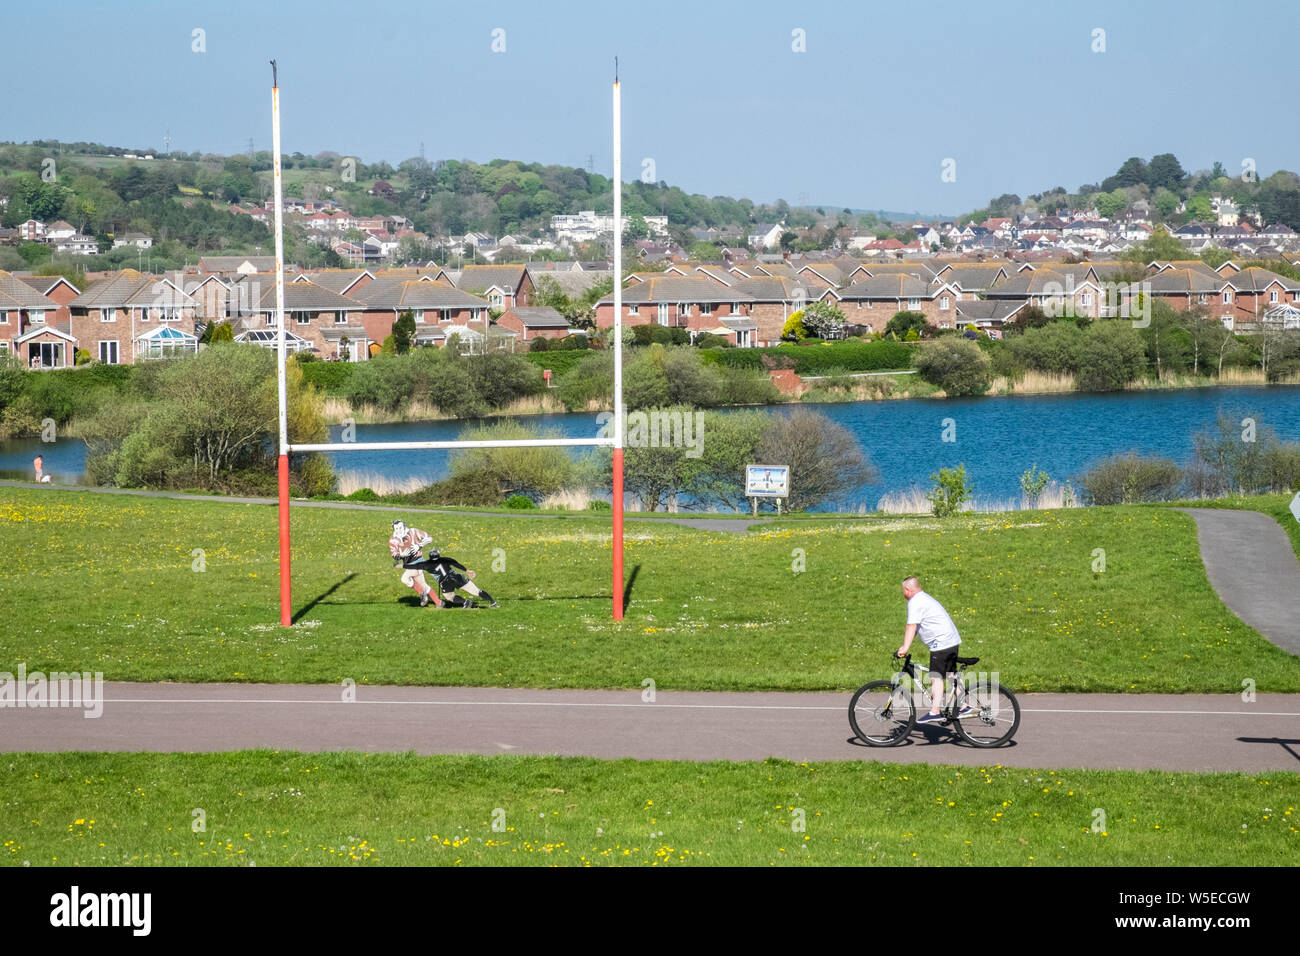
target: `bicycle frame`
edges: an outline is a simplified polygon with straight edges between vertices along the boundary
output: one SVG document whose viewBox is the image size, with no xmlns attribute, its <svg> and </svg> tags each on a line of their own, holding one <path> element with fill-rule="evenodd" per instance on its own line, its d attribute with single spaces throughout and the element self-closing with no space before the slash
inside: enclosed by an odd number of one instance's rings
<svg viewBox="0 0 1300 956">
<path fill-rule="evenodd" d="M 932 669 L 917 662 L 908 660 L 901 670 L 897 671 L 892 678 L 894 683 L 902 687 L 904 677 L 911 681 L 913 700 L 918 710 L 929 710 L 933 702 L 928 675 Z M 960 665 L 957 673 L 951 676 L 944 675 L 944 695 L 940 711 L 947 717 L 951 718 L 958 708 L 957 701 L 958 686 L 965 692 L 965 665 Z"/>
</svg>

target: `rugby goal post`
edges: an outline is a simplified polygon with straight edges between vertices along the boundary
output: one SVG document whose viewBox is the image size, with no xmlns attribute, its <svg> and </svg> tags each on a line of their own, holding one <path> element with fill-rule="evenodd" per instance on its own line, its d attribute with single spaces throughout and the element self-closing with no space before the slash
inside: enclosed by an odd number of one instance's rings
<svg viewBox="0 0 1300 956">
<path fill-rule="evenodd" d="M 280 591 L 280 625 L 292 626 L 292 590 L 290 536 L 289 455 L 294 452 L 330 452 L 548 446 L 571 447 L 607 446 L 612 448 L 612 616 L 615 621 L 623 620 L 623 541 L 624 506 L 623 461 L 625 417 L 623 402 L 622 308 L 621 121 L 621 94 L 616 58 L 612 98 L 613 134 L 614 313 L 613 326 L 614 371 L 614 422 L 613 435 L 569 438 L 463 441 L 291 443 L 287 434 L 286 331 L 284 308 L 283 202 L 278 73 L 276 61 L 272 60 L 273 179 L 275 214 L 275 277 L 277 338 L 276 351 L 278 398 L 278 500 Z"/>
</svg>

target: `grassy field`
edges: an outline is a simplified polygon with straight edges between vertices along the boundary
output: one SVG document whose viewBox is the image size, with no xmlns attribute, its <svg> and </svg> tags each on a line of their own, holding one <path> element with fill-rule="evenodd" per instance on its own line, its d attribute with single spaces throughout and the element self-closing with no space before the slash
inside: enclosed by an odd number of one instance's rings
<svg viewBox="0 0 1300 956">
<path fill-rule="evenodd" d="M 874 762 L 822 764 L 603 761 L 581 758 L 312 754 L 249 751 L 223 754 L 0 754 L 0 863 L 10 865 L 734 865 L 1252 865 L 1292 865 L 1300 848 L 1300 775 L 1263 775 L 900 766 Z M 205 829 L 193 830 L 200 809 Z"/>
<path fill-rule="evenodd" d="M 744 534 L 702 531 L 660 521 L 627 523 L 627 574 L 635 576 L 626 620 L 610 621 L 609 518 L 418 516 L 441 549 L 480 572 L 479 582 L 503 603 L 500 610 L 419 610 L 390 563 L 386 543 L 395 509 L 293 511 L 296 626 L 279 628 L 275 512 L 271 506 L 145 498 L 48 489 L 2 488 L 0 492 L 0 588 L 11 624 L 0 633 L 0 661 L 35 669 L 99 670 L 110 680 L 337 682 L 546 687 L 636 688 L 648 676 L 662 689 L 849 690 L 888 671 L 887 656 L 899 643 L 905 613 L 897 582 L 911 572 L 954 613 L 966 647 L 1020 691 L 1238 692 L 1240 676 L 1228 663 L 1250 660 L 1261 692 L 1300 691 L 1300 661 L 1268 643 L 1226 611 L 1207 584 L 1190 516 L 1165 508 L 1137 507 L 1013 513 L 957 518 L 807 518 L 767 524 Z M 1105 551 L 1105 571 L 1094 571 L 1098 548 Z"/>
</svg>

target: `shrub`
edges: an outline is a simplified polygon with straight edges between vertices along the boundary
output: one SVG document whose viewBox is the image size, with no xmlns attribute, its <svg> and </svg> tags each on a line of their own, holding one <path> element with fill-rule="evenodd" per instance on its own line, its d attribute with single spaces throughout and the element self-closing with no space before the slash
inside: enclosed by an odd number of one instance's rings
<svg viewBox="0 0 1300 956">
<path fill-rule="evenodd" d="M 986 392 L 991 382 L 991 362 L 985 353 L 973 342 L 955 337 L 946 337 L 927 343 L 918 349 L 915 361 L 917 369 L 924 379 L 942 388 L 949 396 L 977 395 Z"/>
<path fill-rule="evenodd" d="M 878 474 L 851 433 L 825 416 L 810 409 L 800 408 L 788 414 L 772 414 L 757 455 L 766 463 L 790 467 L 790 496 L 787 503 L 791 510 L 807 510 L 826 500 L 877 480 Z"/>
<path fill-rule="evenodd" d="M 529 346 L 529 351 L 534 353 L 547 351 L 549 347 L 549 339 L 544 336 L 538 336 L 532 340 Z"/>
<path fill-rule="evenodd" d="M 1022 492 L 1028 501 L 1031 508 L 1036 508 L 1038 501 L 1050 480 L 1050 475 L 1038 469 L 1036 462 L 1030 468 L 1020 476 L 1020 484 Z"/>
<path fill-rule="evenodd" d="M 927 321 L 925 316 L 922 312 L 902 310 L 898 312 L 887 321 L 885 329 L 886 334 L 892 333 L 900 339 L 906 338 L 911 331 L 917 333 L 913 340 L 920 337 L 927 327 Z"/>
<path fill-rule="evenodd" d="M 503 495 L 525 493 L 543 496 L 555 493 L 570 483 L 574 473 L 574 465 L 563 447 L 543 446 L 539 447 L 520 447 L 472 448 L 454 451 L 450 462 L 452 477 L 462 481 L 477 481 L 493 490 L 495 500 L 500 500 Z M 557 436 L 554 432 L 542 432 L 509 420 L 467 428 L 458 436 L 460 440 L 504 440 Z"/>
<path fill-rule="evenodd" d="M 808 333 L 802 321 L 804 314 L 801 309 L 791 313 L 784 323 L 780 338 L 787 341 L 802 341 L 808 337 Z"/>
<path fill-rule="evenodd" d="M 841 332 L 845 323 L 845 317 L 842 311 L 829 303 L 819 300 L 808 305 L 803 313 L 802 323 L 807 332 L 821 338 L 833 337 Z"/>
<path fill-rule="evenodd" d="M 599 499 L 595 499 L 588 502 L 586 509 L 595 512 L 607 512 L 612 511 L 612 506 L 611 502 L 607 502 Z"/>
<path fill-rule="evenodd" d="M 1141 336 L 1128 321 L 1095 321 L 1084 334 L 1078 353 L 1077 385 L 1083 391 L 1111 391 L 1121 389 L 1141 375 L 1146 366 L 1146 349 Z"/>
<path fill-rule="evenodd" d="M 505 501 L 505 506 L 510 509 L 519 510 L 536 509 L 537 505 L 532 498 L 526 495 L 519 494 L 515 494 L 508 497 Z"/>
<path fill-rule="evenodd" d="M 607 350 L 585 356 L 566 373 L 562 374 L 559 391 L 561 400 L 567 409 L 571 411 L 587 408 L 591 404 L 607 405 L 612 402 L 613 386 L 613 354 Z"/>
<path fill-rule="evenodd" d="M 1142 457 L 1134 451 L 1112 456 L 1096 464 L 1079 479 L 1089 503 L 1096 505 L 1110 505 L 1167 500 L 1175 496 L 1182 482 L 1182 472 L 1172 460 L 1155 457 Z"/>
<path fill-rule="evenodd" d="M 1060 374 L 1073 374 L 1079 370 L 1084 333 L 1078 326 L 1070 322 L 1055 322 L 1048 325 L 1028 328 L 1024 333 L 1010 340 L 1012 353 L 1021 364 L 1038 371 Z"/>
<path fill-rule="evenodd" d="M 968 483 L 965 467 L 963 463 L 954 468 L 941 468 L 937 474 L 931 474 L 930 479 L 934 484 L 927 494 L 927 498 L 931 502 L 933 515 L 941 518 L 950 516 L 961 511 L 963 506 L 973 496 L 973 486 Z"/>
<path fill-rule="evenodd" d="M 382 500 L 380 496 L 370 488 L 360 488 L 345 497 L 347 500 L 360 501 L 377 501 Z"/>
<path fill-rule="evenodd" d="M 88 364 L 92 361 L 92 357 L 89 351 L 83 348 L 77 348 L 74 354 L 74 365 L 81 366 Z"/>
<path fill-rule="evenodd" d="M 1257 424 L 1259 415 L 1237 419 L 1220 413 L 1214 430 L 1200 433 L 1194 437 L 1194 484 L 1194 493 L 1216 496 L 1232 492 L 1247 494 L 1291 491 L 1300 479 L 1300 444 L 1279 441 L 1272 427 Z"/>
</svg>

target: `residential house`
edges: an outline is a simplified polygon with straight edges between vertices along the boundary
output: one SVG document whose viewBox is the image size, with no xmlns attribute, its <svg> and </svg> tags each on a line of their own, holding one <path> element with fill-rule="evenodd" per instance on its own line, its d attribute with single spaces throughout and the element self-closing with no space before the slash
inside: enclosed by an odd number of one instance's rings
<svg viewBox="0 0 1300 956">
<path fill-rule="evenodd" d="M 842 289 L 828 289 L 821 297 L 822 301 L 835 305 L 844 313 L 847 322 L 864 326 L 871 332 L 882 332 L 890 318 L 899 311 L 916 311 L 925 315 L 927 322 L 941 328 L 956 328 L 956 308 L 960 289 L 941 280 L 927 280 L 914 275 L 899 273 L 861 279 Z"/>
<path fill-rule="evenodd" d="M 16 354 L 27 366 L 41 368 L 60 367 L 71 364 L 73 343 L 65 325 L 61 327 L 56 320 L 61 305 L 31 285 L 7 272 L 0 271 L 0 353 Z M 44 279 L 44 283 L 51 283 L 53 279 Z"/>
<path fill-rule="evenodd" d="M 625 325 L 642 325 L 654 323 L 669 327 L 684 328 L 696 333 L 707 332 L 726 336 L 737 345 L 748 347 L 755 344 L 756 323 L 748 316 L 753 297 L 737 288 L 723 286 L 703 276 L 695 278 L 658 274 L 649 274 L 625 288 L 622 295 Z M 598 328 L 607 328 L 613 325 L 613 298 L 610 294 L 596 304 L 596 323 Z"/>
<path fill-rule="evenodd" d="M 70 332 L 78 348 L 87 350 L 93 359 L 106 364 L 132 364 L 141 359 L 192 353 L 197 349 L 197 337 L 194 332 L 197 302 L 183 289 L 183 280 L 142 274 L 130 268 L 90 283 L 84 291 L 68 303 Z"/>
<path fill-rule="evenodd" d="M 568 333 L 569 321 L 555 309 L 548 306 L 537 306 L 529 307 L 519 306 L 506 310 L 499 318 L 496 324 L 519 335 L 521 341 L 526 343 L 538 338 L 562 338 Z"/>
</svg>

